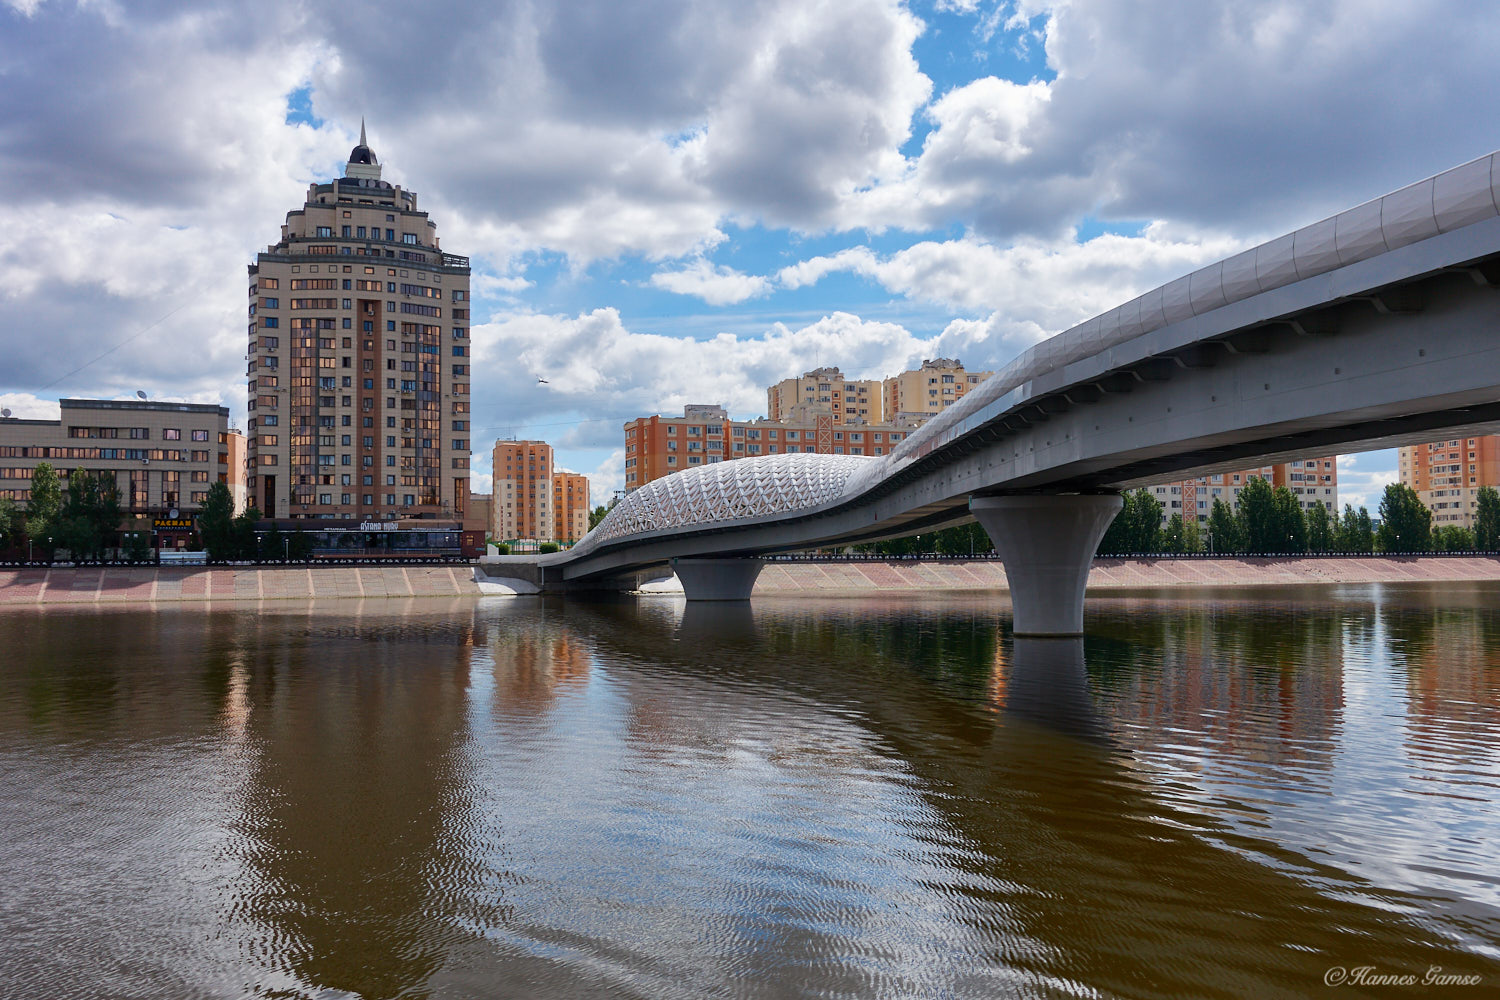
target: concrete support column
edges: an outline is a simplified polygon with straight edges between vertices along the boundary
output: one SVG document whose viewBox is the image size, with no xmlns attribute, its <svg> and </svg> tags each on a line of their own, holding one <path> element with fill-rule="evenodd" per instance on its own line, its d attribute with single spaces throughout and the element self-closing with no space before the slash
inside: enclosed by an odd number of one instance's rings
<svg viewBox="0 0 1500 1000">
<path fill-rule="evenodd" d="M 752 558 L 699 558 L 679 559 L 675 558 L 670 562 L 682 586 L 687 601 L 749 601 L 755 582 L 763 565 L 763 560 Z"/>
<path fill-rule="evenodd" d="M 1045 636 L 1082 635 L 1084 593 L 1093 555 L 1101 538 L 1124 503 L 1120 495 L 1037 495 L 971 499 L 970 509 L 989 536 L 1004 564 L 1012 602 L 1015 634 Z"/>
</svg>

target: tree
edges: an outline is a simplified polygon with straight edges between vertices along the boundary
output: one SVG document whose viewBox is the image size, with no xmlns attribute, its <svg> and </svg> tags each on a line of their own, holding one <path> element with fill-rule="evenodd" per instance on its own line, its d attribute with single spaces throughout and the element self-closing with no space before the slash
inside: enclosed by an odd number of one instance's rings
<svg viewBox="0 0 1500 1000">
<path fill-rule="evenodd" d="M 1431 514 L 1412 488 L 1400 483 L 1386 485 L 1379 507 L 1381 524 L 1376 536 L 1378 546 L 1382 552 L 1407 552 L 1428 551 L 1432 541 Z"/>
<path fill-rule="evenodd" d="M 289 535 L 287 545 L 292 561 L 306 562 L 312 558 L 314 547 L 314 537 L 303 529 L 299 523 Z"/>
<path fill-rule="evenodd" d="M 1188 553 L 1200 553 L 1205 551 L 1202 528 L 1196 516 L 1187 518 L 1184 522 L 1182 536 L 1183 552 Z"/>
<path fill-rule="evenodd" d="M 68 490 L 53 528 L 54 538 L 71 552 L 75 559 L 97 558 L 112 540 L 119 524 L 121 514 L 118 492 L 113 476 L 106 474 L 97 477 L 82 469 L 75 469 L 70 477 Z"/>
<path fill-rule="evenodd" d="M 1278 486 L 1273 489 L 1273 507 L 1275 514 L 1275 551 L 1298 553 L 1305 552 L 1307 548 L 1305 516 L 1298 500 L 1288 487 Z"/>
<path fill-rule="evenodd" d="M 1362 507 L 1356 512 L 1352 506 L 1346 503 L 1338 529 L 1336 544 L 1338 551 L 1364 553 L 1373 552 L 1373 525 L 1367 510 Z"/>
<path fill-rule="evenodd" d="M 1145 488 L 1124 494 L 1122 509 L 1110 525 L 1098 547 L 1097 554 L 1116 555 L 1159 552 L 1162 548 L 1161 535 L 1161 523 L 1162 505 Z"/>
<path fill-rule="evenodd" d="M 228 558 L 238 560 L 253 560 L 257 557 L 258 543 L 256 529 L 261 516 L 260 510 L 253 506 L 249 506 L 233 519 L 230 526 L 230 541 Z"/>
<path fill-rule="evenodd" d="M 258 549 L 255 557 L 258 562 L 279 562 L 288 559 L 290 548 L 290 541 L 279 529 L 276 523 L 272 522 L 267 530 L 259 536 Z"/>
<path fill-rule="evenodd" d="M 1275 494 L 1270 484 L 1260 477 L 1254 477 L 1242 488 L 1238 500 L 1238 516 L 1245 552 L 1256 554 L 1285 550 L 1285 537 L 1278 514 Z"/>
<path fill-rule="evenodd" d="M 1210 552 L 1235 553 L 1243 551 L 1244 541 L 1241 526 L 1233 508 L 1220 498 L 1215 497 L 1212 502 L 1208 524 Z"/>
<path fill-rule="evenodd" d="M 1474 525 L 1474 543 L 1477 550 L 1486 552 L 1500 550 L 1500 494 L 1494 487 L 1484 486 L 1477 491 L 1475 520 Z"/>
<path fill-rule="evenodd" d="M 49 463 L 43 462 L 34 467 L 25 525 L 26 536 L 38 547 L 49 552 L 52 546 L 51 537 L 62 507 L 62 490 L 56 470 Z"/>
<path fill-rule="evenodd" d="M 233 532 L 234 506 L 233 498 L 227 485 L 216 482 L 210 486 L 197 518 L 198 531 L 209 559 L 216 562 L 235 559 L 238 555 Z"/>
<path fill-rule="evenodd" d="M 1432 547 L 1433 551 L 1448 552 L 1462 552 L 1474 550 L 1474 536 L 1470 530 L 1455 525 L 1437 527 L 1433 529 Z"/>
<path fill-rule="evenodd" d="M 17 546 L 24 535 L 24 514 L 19 506 L 11 499 L 7 497 L 0 497 L 0 550 Z"/>
<path fill-rule="evenodd" d="M 1335 540 L 1335 525 L 1331 519 L 1328 509 L 1322 502 L 1316 502 L 1308 508 L 1305 515 L 1307 547 L 1308 551 L 1317 552 L 1333 551 Z"/>
<path fill-rule="evenodd" d="M 598 505 L 589 513 L 589 530 L 592 531 L 608 513 L 608 508 L 603 505 Z"/>
<path fill-rule="evenodd" d="M 1167 526 L 1162 533 L 1162 547 L 1166 552 L 1174 554 L 1181 554 L 1187 551 L 1186 545 L 1184 520 L 1180 513 L 1175 513 L 1170 516 Z"/>
</svg>

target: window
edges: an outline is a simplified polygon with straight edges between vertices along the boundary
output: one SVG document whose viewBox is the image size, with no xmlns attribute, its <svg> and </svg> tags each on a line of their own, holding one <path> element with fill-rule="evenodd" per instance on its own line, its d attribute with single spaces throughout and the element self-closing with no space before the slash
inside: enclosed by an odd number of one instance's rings
<svg viewBox="0 0 1500 1000">
<path fill-rule="evenodd" d="M 333 232 L 332 227 L 326 226 L 317 226 L 315 232 L 316 237 L 322 237 L 327 238 L 333 236 Z"/>
<path fill-rule="evenodd" d="M 163 430 L 163 440 L 181 440 L 181 433 L 180 429 L 174 428 L 167 428 Z"/>
</svg>

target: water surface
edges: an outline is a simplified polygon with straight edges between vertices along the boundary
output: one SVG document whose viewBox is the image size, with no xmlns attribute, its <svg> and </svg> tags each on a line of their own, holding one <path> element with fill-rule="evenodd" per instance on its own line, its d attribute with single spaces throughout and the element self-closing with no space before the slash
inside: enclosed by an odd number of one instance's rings
<svg viewBox="0 0 1500 1000">
<path fill-rule="evenodd" d="M 1335 968 L 1480 976 L 1457 996 L 1500 989 L 1500 588 L 1489 585 L 1148 592 L 1090 600 L 1085 642 L 1012 638 L 1003 596 L 755 601 L 752 606 L 687 605 L 675 598 L 595 604 L 536 599 L 29 611 L 0 615 L 0 996 L 91 997 L 1241 997 L 1380 994 L 1353 983 L 1329 991 L 1324 978 Z"/>
</svg>

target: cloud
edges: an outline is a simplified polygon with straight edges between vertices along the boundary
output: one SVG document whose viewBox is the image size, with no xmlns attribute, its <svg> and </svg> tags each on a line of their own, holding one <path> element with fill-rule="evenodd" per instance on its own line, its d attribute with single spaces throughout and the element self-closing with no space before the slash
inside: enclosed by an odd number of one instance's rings
<svg viewBox="0 0 1500 1000">
<path fill-rule="evenodd" d="M 651 276 L 650 283 L 654 286 L 679 294 L 696 296 L 711 305 L 728 305 L 766 294 L 771 284 L 763 277 L 745 274 L 725 266 L 715 266 L 706 260 L 699 258 L 686 267 L 676 271 L 659 271 Z"/>
<path fill-rule="evenodd" d="M 983 310 L 1002 312 L 1011 323 L 1031 324 L 1040 332 L 1054 333 L 1108 309 L 1148 289 L 1239 249 L 1242 242 L 1214 234 L 1197 234 L 1189 238 L 1170 238 L 1163 227 L 1151 226 L 1139 238 L 1105 234 L 1079 244 L 1068 240 L 1049 244 L 1030 242 L 1003 247 L 972 237 L 941 242 L 923 241 L 883 257 L 861 246 L 787 265 L 776 274 L 777 282 L 790 290 L 810 285 L 833 273 L 850 272 L 875 280 L 891 292 L 970 313 Z"/>
</svg>

